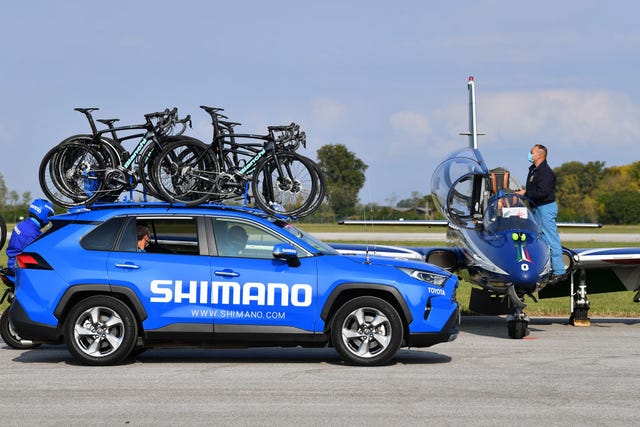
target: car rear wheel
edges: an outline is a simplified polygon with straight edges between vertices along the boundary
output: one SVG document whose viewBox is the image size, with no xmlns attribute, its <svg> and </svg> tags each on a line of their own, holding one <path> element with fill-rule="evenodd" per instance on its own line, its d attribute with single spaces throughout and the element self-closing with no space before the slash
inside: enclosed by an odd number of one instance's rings
<svg viewBox="0 0 640 427">
<path fill-rule="evenodd" d="M 120 363 L 127 358 L 135 346 L 138 332 L 136 320 L 132 312 L 126 304 L 115 298 L 101 295 L 87 298 L 81 301 L 69 312 L 64 325 L 64 337 L 66 345 L 73 356 L 83 364 L 92 365 L 111 365 Z"/>
<path fill-rule="evenodd" d="M 9 311 L 8 306 L 0 317 L 0 335 L 5 343 L 10 347 L 14 349 L 20 349 L 20 350 L 37 348 L 41 344 L 28 340 L 24 340 L 18 335 L 13 326 L 9 318 Z"/>
<path fill-rule="evenodd" d="M 386 364 L 394 357 L 401 345 L 403 336 L 403 327 L 401 319 L 394 307 L 385 300 L 376 297 L 362 296 L 348 301 L 338 309 L 331 324 L 331 336 L 333 345 L 341 356 L 349 363 L 367 366 Z"/>
</svg>

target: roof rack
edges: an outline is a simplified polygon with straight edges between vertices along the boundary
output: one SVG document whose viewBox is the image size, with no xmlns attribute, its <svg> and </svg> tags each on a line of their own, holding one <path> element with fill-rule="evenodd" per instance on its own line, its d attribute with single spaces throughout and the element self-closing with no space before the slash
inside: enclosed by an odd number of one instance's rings
<svg viewBox="0 0 640 427">
<path fill-rule="evenodd" d="M 274 217 L 289 221 L 295 218 L 277 214 L 270 214 L 260 209 L 236 205 L 230 205 L 211 202 L 192 206 L 188 206 L 184 203 L 154 202 L 143 202 L 126 201 L 122 202 L 99 202 L 89 205 L 75 206 L 68 209 L 68 213 L 75 213 L 93 211 L 106 209 L 147 208 L 162 208 L 207 209 L 227 210 L 232 211 L 241 212 L 263 217 Z"/>
</svg>

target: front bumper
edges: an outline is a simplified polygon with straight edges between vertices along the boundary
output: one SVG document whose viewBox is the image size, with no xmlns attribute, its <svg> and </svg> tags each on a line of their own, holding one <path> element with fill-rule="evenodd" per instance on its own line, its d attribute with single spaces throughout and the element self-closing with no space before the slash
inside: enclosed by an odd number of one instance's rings
<svg viewBox="0 0 640 427">
<path fill-rule="evenodd" d="M 428 347 L 436 344 L 455 340 L 458 336 L 460 323 L 460 309 L 458 305 L 440 332 L 418 333 L 412 333 L 405 339 L 405 347 Z"/>
</svg>

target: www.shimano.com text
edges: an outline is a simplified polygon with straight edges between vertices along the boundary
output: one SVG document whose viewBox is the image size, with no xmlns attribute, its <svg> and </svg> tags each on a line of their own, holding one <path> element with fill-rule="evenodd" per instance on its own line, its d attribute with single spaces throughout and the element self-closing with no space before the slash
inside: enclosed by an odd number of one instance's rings
<svg viewBox="0 0 640 427">
<path fill-rule="evenodd" d="M 267 312 L 259 311 L 228 310 L 210 309 L 192 309 L 191 311 L 192 317 L 222 319 L 269 319 L 282 320 L 286 319 L 286 313 L 277 311 L 265 311 Z"/>
</svg>

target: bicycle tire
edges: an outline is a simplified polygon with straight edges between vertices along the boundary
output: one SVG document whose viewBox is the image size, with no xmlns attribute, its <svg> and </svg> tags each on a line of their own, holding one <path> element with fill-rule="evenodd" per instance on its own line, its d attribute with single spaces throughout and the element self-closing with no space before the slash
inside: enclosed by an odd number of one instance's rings
<svg viewBox="0 0 640 427">
<path fill-rule="evenodd" d="M 60 168 L 58 165 L 58 154 L 64 148 L 59 145 L 53 148 L 46 153 L 41 162 L 39 169 L 39 180 L 40 186 L 46 197 L 55 204 L 64 207 L 70 207 L 76 205 L 80 199 L 74 195 L 72 191 L 64 184 L 64 179 L 60 176 Z"/>
<path fill-rule="evenodd" d="M 7 238 L 7 227 L 6 222 L 3 216 L 0 213 L 0 250 L 3 248 Z"/>
<path fill-rule="evenodd" d="M 158 187 L 158 180 L 156 174 L 158 168 L 157 165 L 161 154 L 168 145 L 181 142 L 192 142 L 200 145 L 204 147 L 205 143 L 193 137 L 181 135 L 172 135 L 163 137 L 158 141 L 158 145 L 154 144 L 150 144 L 147 149 L 145 149 L 141 155 L 142 163 L 138 170 L 138 174 L 139 180 L 148 195 L 160 200 L 165 197 Z M 159 144 L 160 149 L 157 148 Z"/>
<path fill-rule="evenodd" d="M 114 188 L 105 189 L 104 175 L 107 169 L 118 161 L 109 149 L 99 149 L 95 144 L 87 143 L 85 136 L 76 139 L 69 138 L 48 152 L 43 159 L 39 169 L 39 179 L 41 187 L 46 196 L 54 203 L 63 207 L 68 207 L 89 204 L 101 197 L 113 199 Z"/>
<path fill-rule="evenodd" d="M 215 185 L 215 179 L 219 172 L 218 162 L 213 156 L 207 145 L 193 138 L 189 139 L 185 138 L 166 145 L 157 159 L 154 168 L 154 173 L 150 176 L 154 180 L 158 190 L 166 201 L 173 203 L 179 203 L 191 206 L 201 204 L 209 200 Z"/>
<path fill-rule="evenodd" d="M 253 174 L 251 182 L 252 196 L 257 207 L 268 213 L 290 216 L 298 216 L 305 213 L 308 207 L 316 196 L 318 181 L 316 174 L 308 159 L 293 152 L 281 152 L 274 155 L 270 154 L 259 161 Z M 284 173 L 281 177 L 278 166 L 279 165 Z"/>
<path fill-rule="evenodd" d="M 326 193 L 326 181 L 323 173 L 319 167 L 314 161 L 307 157 L 303 156 L 308 160 L 310 166 L 312 166 L 313 171 L 316 175 L 315 179 L 317 180 L 316 194 L 313 199 L 310 199 L 308 206 L 297 214 L 298 217 L 302 217 L 307 216 L 313 213 L 320 208 L 325 199 Z"/>
<path fill-rule="evenodd" d="M 46 153 L 41 162 L 39 169 L 39 182 L 46 196 L 54 201 L 58 200 L 60 206 L 76 205 L 79 198 L 84 201 L 85 197 L 78 198 L 77 191 L 74 186 L 70 186 L 61 171 L 69 170 L 73 161 L 83 154 L 87 147 L 91 147 L 100 152 L 108 166 L 118 165 L 123 148 L 108 138 L 102 138 L 96 143 L 92 135 L 82 134 L 67 138 Z"/>
</svg>

